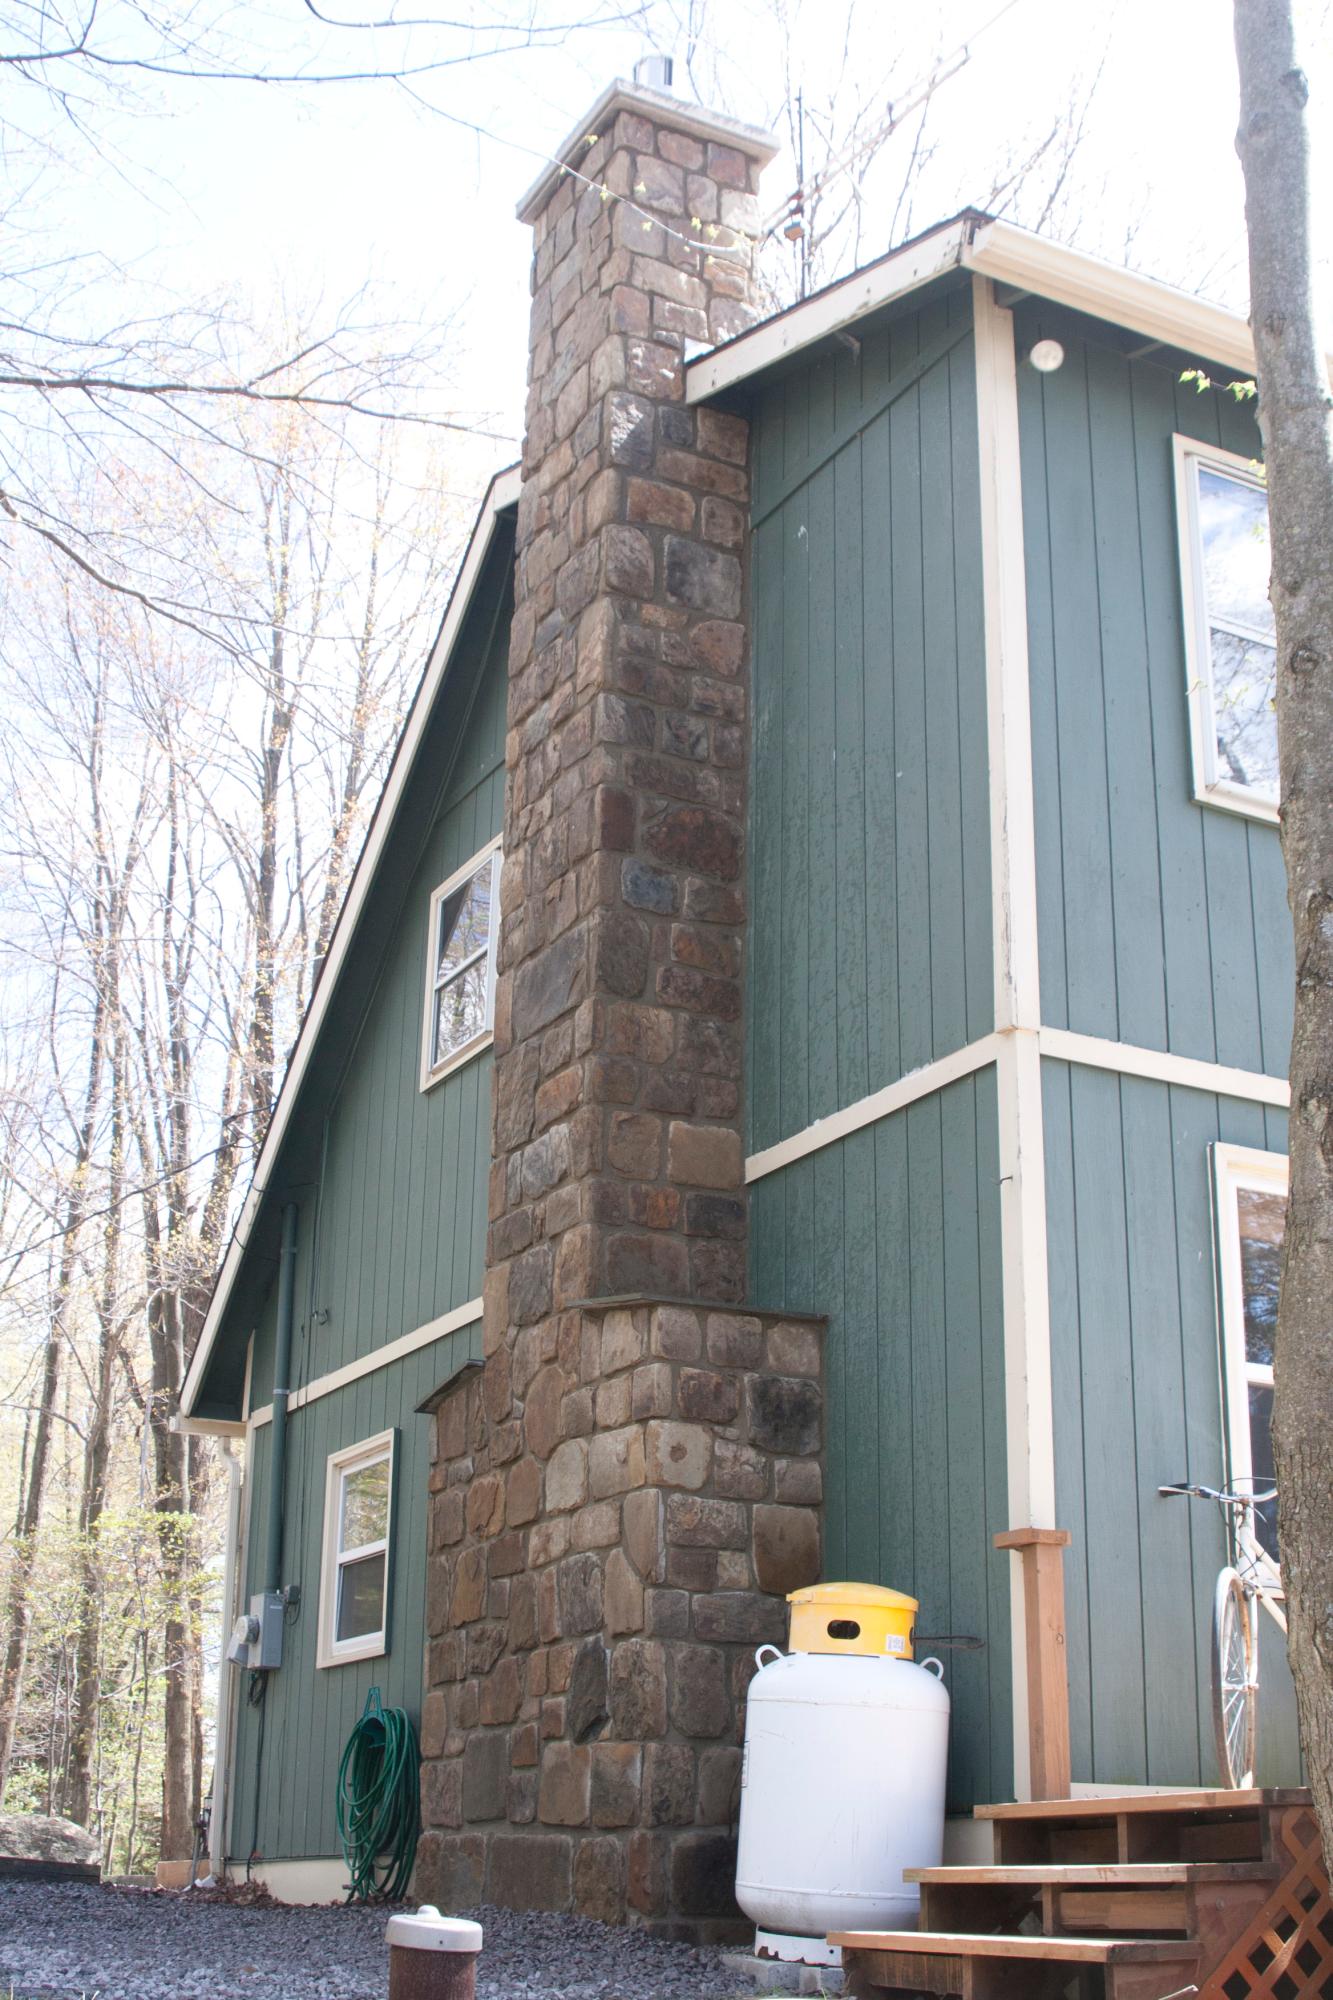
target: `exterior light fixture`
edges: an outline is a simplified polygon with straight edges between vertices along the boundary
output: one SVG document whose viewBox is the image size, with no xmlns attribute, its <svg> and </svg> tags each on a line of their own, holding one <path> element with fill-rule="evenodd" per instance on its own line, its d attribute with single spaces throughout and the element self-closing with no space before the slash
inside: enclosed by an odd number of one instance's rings
<svg viewBox="0 0 1333 2000">
<path fill-rule="evenodd" d="M 1060 342 L 1052 338 L 1043 338 L 1034 344 L 1028 356 L 1029 361 L 1034 368 L 1043 374 L 1054 372 L 1060 368 L 1065 358 L 1065 350 Z"/>
</svg>

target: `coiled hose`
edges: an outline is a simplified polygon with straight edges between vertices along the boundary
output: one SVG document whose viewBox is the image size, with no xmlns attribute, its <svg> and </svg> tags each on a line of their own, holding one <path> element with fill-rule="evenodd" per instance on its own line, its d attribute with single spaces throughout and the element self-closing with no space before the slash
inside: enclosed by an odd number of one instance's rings
<svg viewBox="0 0 1333 2000">
<path fill-rule="evenodd" d="M 341 1757 L 337 1782 L 336 1813 L 339 1836 L 350 1879 L 347 1900 L 398 1900 L 405 1894 L 411 1873 L 420 1829 L 419 1794 L 419 1749 L 411 1720 L 403 1709 L 381 1707 L 378 1688 L 371 1688 L 363 1714 L 350 1735 Z"/>
</svg>

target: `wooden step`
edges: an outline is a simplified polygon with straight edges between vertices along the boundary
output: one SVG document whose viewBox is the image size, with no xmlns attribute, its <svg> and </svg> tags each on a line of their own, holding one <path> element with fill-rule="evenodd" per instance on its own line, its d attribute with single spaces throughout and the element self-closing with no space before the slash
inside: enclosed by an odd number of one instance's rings
<svg viewBox="0 0 1333 2000">
<path fill-rule="evenodd" d="M 1069 1990 L 1070 1979 L 1099 1978 L 1106 2000 L 1155 2000 L 1192 1986 L 1200 1951 L 1191 1941 L 1085 1937 L 998 1936 L 990 1934 L 907 1932 L 831 1932 L 829 1941 L 842 1949 L 849 1996 L 856 2000 L 881 1992 L 956 1995 L 962 2000 L 1052 2000 Z"/>
<path fill-rule="evenodd" d="M 935 1932 L 1013 1932 L 1035 1927 L 1047 1935 L 1104 1933 L 1114 1935 L 1196 1936 L 1230 1911 L 1242 1920 L 1263 1902 L 1282 1870 L 1271 1863 L 1183 1863 L 1127 1865 L 1065 1864 L 925 1869 L 906 1871 L 921 1887 L 921 1925 Z"/>
<path fill-rule="evenodd" d="M 1155 1887 L 1194 1883 L 1208 1884 L 1278 1878 L 1282 1871 L 1279 1864 L 1271 1862 L 1212 1863 L 1180 1862 L 1117 1864 L 1051 1863 L 984 1866 L 943 1866 L 903 1869 L 904 1880 L 921 1883 L 1032 1886 L 1051 1884 L 1058 1886 Z"/>
<path fill-rule="evenodd" d="M 1270 1831 L 1275 1816 L 1284 1811 L 1309 1809 L 1308 1791 L 1271 1789 L 1239 1791 L 1202 1789 L 1183 1792 L 1126 1794 L 977 1807 L 975 1817 L 993 1824 L 997 1859 L 1001 1864 L 1184 1862 L 1258 1861 L 1272 1859 Z"/>
<path fill-rule="evenodd" d="M 997 1821 L 1072 1821 L 1142 1815 L 1206 1813 L 1237 1813 L 1291 1806 L 1310 1806 L 1312 1797 L 1308 1788 L 1198 1789 L 1156 1793 L 1150 1792 L 1081 1796 L 1067 1799 L 1011 1802 L 975 1806 L 974 1819 Z"/>
</svg>

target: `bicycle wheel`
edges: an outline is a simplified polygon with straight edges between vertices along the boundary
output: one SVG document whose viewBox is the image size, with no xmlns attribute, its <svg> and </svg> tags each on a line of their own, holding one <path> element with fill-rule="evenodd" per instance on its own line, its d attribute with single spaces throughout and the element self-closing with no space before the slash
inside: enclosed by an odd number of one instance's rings
<svg viewBox="0 0 1333 2000">
<path fill-rule="evenodd" d="M 1216 1753 L 1223 1785 L 1242 1790 L 1253 1786 L 1257 1735 L 1258 1662 L 1254 1624 L 1250 1604 L 1236 1569 L 1224 1568 L 1218 1576 L 1215 1595 L 1212 1646 L 1212 1693 Z"/>
</svg>

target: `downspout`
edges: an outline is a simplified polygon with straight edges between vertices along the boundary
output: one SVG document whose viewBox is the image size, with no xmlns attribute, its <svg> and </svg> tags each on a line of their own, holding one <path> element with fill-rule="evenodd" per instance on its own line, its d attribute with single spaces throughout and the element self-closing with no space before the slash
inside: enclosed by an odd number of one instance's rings
<svg viewBox="0 0 1333 2000">
<path fill-rule="evenodd" d="M 290 1203 L 283 1209 L 273 1382 L 267 1528 L 262 1588 L 267 1592 L 279 1592 L 281 1583 L 286 1445 L 293 1331 L 299 1207 Z"/>
<path fill-rule="evenodd" d="M 232 1720 L 234 1693 L 228 1682 L 226 1659 L 219 1660 L 219 1682 L 216 1715 L 213 1781 L 209 1828 L 209 1868 L 215 1882 L 223 1878 L 227 1848 L 226 1825 L 231 1796 Z M 241 1458 L 232 1451 L 229 1440 L 222 1439 L 221 1447 L 228 1474 L 228 1492 L 223 1587 L 223 1634 L 230 1632 L 238 1610 L 239 1574 L 238 1553 L 243 1473 Z"/>
</svg>

